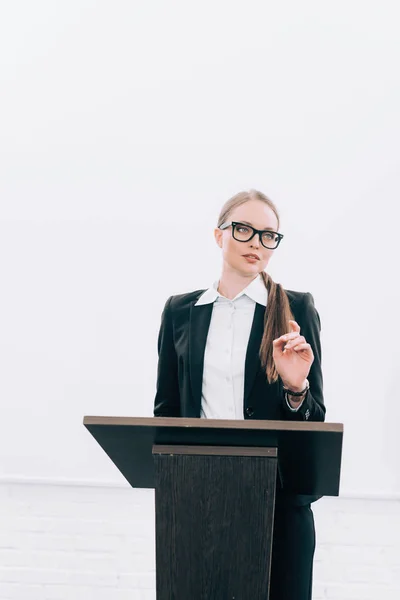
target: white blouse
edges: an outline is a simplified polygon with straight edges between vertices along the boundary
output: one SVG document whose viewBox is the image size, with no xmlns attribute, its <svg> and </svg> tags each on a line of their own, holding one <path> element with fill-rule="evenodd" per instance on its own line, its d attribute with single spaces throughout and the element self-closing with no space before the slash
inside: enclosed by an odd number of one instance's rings
<svg viewBox="0 0 400 600">
<path fill-rule="evenodd" d="M 201 406 L 201 417 L 216 419 L 244 419 L 243 409 L 245 365 L 245 360 L 256 304 L 267 305 L 268 293 L 260 275 L 232 300 L 227 299 L 217 291 L 218 282 L 204 292 L 195 305 L 214 304 L 205 348 Z M 288 407 L 293 411 L 297 411 L 301 405 L 294 410 L 288 403 Z"/>
</svg>

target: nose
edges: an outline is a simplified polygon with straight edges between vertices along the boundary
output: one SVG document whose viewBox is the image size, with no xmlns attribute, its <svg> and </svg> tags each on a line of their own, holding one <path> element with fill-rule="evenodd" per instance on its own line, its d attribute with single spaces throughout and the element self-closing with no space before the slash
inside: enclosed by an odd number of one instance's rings
<svg viewBox="0 0 400 600">
<path fill-rule="evenodd" d="M 260 234 L 258 233 L 256 233 L 254 237 L 250 240 L 250 243 L 251 247 L 259 248 L 260 246 Z"/>
</svg>

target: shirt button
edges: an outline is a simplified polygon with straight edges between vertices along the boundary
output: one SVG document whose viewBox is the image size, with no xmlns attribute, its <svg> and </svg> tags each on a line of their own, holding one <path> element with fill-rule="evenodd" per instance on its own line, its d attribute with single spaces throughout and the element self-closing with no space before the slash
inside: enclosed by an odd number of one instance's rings
<svg viewBox="0 0 400 600">
<path fill-rule="evenodd" d="M 246 412 L 245 410 L 247 416 L 252 417 L 254 415 L 254 411 L 252 407 L 250 407 L 246 408 Z"/>
</svg>

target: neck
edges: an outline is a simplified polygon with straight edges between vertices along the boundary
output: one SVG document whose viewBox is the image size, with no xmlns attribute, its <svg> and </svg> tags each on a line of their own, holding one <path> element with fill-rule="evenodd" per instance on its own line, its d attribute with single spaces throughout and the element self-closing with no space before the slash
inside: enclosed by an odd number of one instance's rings
<svg viewBox="0 0 400 600">
<path fill-rule="evenodd" d="M 219 281 L 218 292 L 225 297 L 229 299 L 233 299 L 245 288 L 260 275 L 258 274 L 253 274 L 246 276 L 240 274 L 236 272 L 228 272 L 224 268 Z"/>
</svg>

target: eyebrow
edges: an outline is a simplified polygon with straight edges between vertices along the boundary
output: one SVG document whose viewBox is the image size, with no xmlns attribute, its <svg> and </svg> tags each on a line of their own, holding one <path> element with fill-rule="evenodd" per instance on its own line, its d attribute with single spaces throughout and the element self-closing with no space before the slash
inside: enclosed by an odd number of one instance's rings
<svg viewBox="0 0 400 600">
<path fill-rule="evenodd" d="M 239 222 L 250 226 L 256 229 L 253 224 L 244 220 L 241 220 L 237 222 Z M 267 227 L 260 230 L 263 231 L 271 231 L 275 232 L 275 229 L 271 227 Z"/>
</svg>

